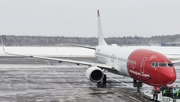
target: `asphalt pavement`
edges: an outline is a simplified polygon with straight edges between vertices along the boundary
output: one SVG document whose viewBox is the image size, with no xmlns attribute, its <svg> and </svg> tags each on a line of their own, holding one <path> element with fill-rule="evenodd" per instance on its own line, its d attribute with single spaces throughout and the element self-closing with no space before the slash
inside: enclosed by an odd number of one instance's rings
<svg viewBox="0 0 180 102">
<path fill-rule="evenodd" d="M 54 61 L 46 61 L 39 59 L 29 58 L 23 57 L 19 57 L 1 56 L 0 59 L 0 102 L 152 102 L 145 98 L 140 94 L 136 93 L 136 89 L 132 87 L 132 79 L 117 75 L 106 72 L 107 76 L 108 76 L 107 81 L 107 88 L 97 88 L 95 83 L 91 82 L 86 78 L 85 73 L 87 66 L 78 66 L 74 64 L 64 63 L 58 63 Z M 95 58 L 68 58 L 68 59 L 88 61 L 97 62 Z M 151 86 L 144 85 L 143 89 L 153 88 Z M 179 80 L 177 79 L 176 83 L 179 83 Z M 176 75 L 179 76 L 179 74 Z"/>
</svg>

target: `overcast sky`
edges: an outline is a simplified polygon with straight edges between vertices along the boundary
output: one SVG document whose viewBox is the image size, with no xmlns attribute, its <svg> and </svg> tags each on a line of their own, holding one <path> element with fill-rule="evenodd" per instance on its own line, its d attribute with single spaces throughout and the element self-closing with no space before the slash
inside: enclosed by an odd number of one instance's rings
<svg viewBox="0 0 180 102">
<path fill-rule="evenodd" d="M 101 19 L 103 31 L 105 37 L 110 37 L 117 36 L 115 37 L 130 36 L 135 36 L 135 35 L 147 37 L 157 35 L 165 35 L 180 34 L 180 0 L 0 0 L 0 34 L 13 35 L 35 35 L 58 36 L 64 36 L 93 37 L 97 37 L 97 10 L 100 10 Z"/>
</svg>

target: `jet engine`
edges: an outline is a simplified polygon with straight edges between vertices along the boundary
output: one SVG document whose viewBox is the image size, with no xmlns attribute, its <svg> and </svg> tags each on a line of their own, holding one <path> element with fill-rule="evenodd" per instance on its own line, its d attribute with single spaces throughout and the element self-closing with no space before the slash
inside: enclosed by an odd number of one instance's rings
<svg viewBox="0 0 180 102">
<path fill-rule="evenodd" d="M 91 67 L 87 69 L 86 72 L 86 77 L 93 82 L 97 82 L 95 83 L 102 81 L 104 77 L 104 74 L 100 68 L 96 67 Z"/>
</svg>

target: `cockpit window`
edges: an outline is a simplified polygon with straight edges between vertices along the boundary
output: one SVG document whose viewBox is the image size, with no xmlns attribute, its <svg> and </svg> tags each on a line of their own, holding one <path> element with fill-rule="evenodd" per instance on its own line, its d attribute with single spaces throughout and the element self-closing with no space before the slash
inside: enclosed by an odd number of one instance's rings
<svg viewBox="0 0 180 102">
<path fill-rule="evenodd" d="M 152 64 L 151 64 L 154 68 L 161 67 L 173 67 L 173 64 L 172 63 L 160 62 L 152 62 Z"/>
<path fill-rule="evenodd" d="M 167 63 L 159 63 L 159 66 L 162 67 L 167 67 Z"/>
<path fill-rule="evenodd" d="M 172 63 L 168 63 L 168 66 L 173 67 L 173 64 Z"/>
<path fill-rule="evenodd" d="M 152 62 L 152 66 L 155 68 L 158 67 L 158 63 L 154 62 Z"/>
<path fill-rule="evenodd" d="M 153 61 L 151 65 L 154 67 L 156 63 L 154 62 Z"/>
</svg>

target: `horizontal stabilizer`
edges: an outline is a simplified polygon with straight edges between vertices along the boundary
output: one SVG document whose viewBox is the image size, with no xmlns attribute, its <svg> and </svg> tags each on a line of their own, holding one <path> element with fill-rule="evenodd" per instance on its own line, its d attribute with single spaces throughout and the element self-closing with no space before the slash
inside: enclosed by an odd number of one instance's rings
<svg viewBox="0 0 180 102">
<path fill-rule="evenodd" d="M 85 48 L 95 50 L 97 49 L 95 47 L 85 46 L 81 45 L 71 44 L 73 46 Z"/>
</svg>

